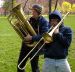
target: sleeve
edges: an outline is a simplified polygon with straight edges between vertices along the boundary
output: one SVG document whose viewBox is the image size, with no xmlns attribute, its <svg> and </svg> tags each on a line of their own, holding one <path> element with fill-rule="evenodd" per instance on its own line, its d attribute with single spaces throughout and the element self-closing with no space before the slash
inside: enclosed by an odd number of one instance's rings
<svg viewBox="0 0 75 72">
<path fill-rule="evenodd" d="M 32 41 L 39 41 L 42 37 L 43 36 L 39 34 L 35 36 L 32 36 Z"/>
<path fill-rule="evenodd" d="M 40 31 L 41 29 L 41 33 L 35 36 L 32 36 L 32 41 L 37 41 L 41 39 L 43 33 L 44 33 L 48 31 L 48 27 L 49 23 L 46 21 L 42 21 L 40 27 L 41 25 L 40 29 L 41 27 Z"/>
<path fill-rule="evenodd" d="M 59 42 L 63 45 L 67 47 L 69 47 L 71 43 L 72 39 L 72 32 L 70 28 L 68 28 L 66 29 L 64 34 L 62 33 L 55 34 L 53 37 L 53 40 L 57 40 Z"/>
</svg>

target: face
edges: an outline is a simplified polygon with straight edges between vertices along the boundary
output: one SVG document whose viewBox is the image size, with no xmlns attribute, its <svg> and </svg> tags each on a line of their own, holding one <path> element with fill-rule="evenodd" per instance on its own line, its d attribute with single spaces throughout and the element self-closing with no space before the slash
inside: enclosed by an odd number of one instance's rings
<svg viewBox="0 0 75 72">
<path fill-rule="evenodd" d="M 53 26 L 54 27 L 55 26 L 59 23 L 58 20 L 59 19 L 51 19 L 50 23 L 52 27 Z"/>
<path fill-rule="evenodd" d="M 36 18 L 39 16 L 37 12 L 35 12 L 37 11 L 33 9 L 32 12 L 33 17 Z"/>
</svg>

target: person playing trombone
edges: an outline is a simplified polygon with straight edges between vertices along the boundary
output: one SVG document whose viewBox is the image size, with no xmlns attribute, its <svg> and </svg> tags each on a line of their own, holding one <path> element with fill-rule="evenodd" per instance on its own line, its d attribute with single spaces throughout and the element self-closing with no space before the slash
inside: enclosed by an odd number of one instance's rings
<svg viewBox="0 0 75 72">
<path fill-rule="evenodd" d="M 65 26 L 64 25 L 63 21 L 62 24 L 54 31 L 53 35 L 52 39 L 53 37 L 53 42 L 50 43 L 46 42 L 45 49 L 46 47 L 44 56 L 45 58 L 45 63 L 44 63 L 42 72 L 71 72 L 70 66 L 67 60 L 68 53 L 69 47 L 71 43 L 72 39 L 72 32 L 70 28 Z M 50 23 L 53 28 L 61 21 L 62 17 L 61 13 L 57 10 L 53 11 L 53 12 L 49 14 L 49 17 Z"/>
<path fill-rule="evenodd" d="M 24 57 L 28 54 L 33 47 L 30 47 L 26 46 L 25 41 L 28 41 L 26 42 L 31 41 L 39 41 L 42 36 L 43 33 L 48 31 L 48 27 L 49 23 L 48 22 L 42 15 L 42 6 L 37 4 L 33 5 L 31 9 L 32 13 L 32 16 L 29 21 L 32 26 L 33 27 L 37 34 L 36 36 L 32 36 L 28 35 L 26 36 L 24 41 L 22 43 L 21 49 L 18 61 L 18 64 L 22 61 Z M 32 72 L 40 72 L 38 65 L 39 55 L 38 55 L 36 56 L 35 56 L 33 60 L 32 59 L 31 64 Z M 25 66 L 28 59 L 28 58 L 32 58 L 32 57 L 37 50 L 36 48 L 25 60 L 21 65 L 20 67 L 23 68 Z M 18 72 L 26 72 L 24 69 L 22 70 L 18 68 L 17 71 Z"/>
</svg>

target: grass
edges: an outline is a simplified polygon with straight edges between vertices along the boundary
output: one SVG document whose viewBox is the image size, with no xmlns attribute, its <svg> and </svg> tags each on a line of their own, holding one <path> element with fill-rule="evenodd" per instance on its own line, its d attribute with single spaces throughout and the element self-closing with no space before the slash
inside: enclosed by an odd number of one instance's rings
<svg viewBox="0 0 75 72">
<path fill-rule="evenodd" d="M 20 50 L 21 46 L 21 42 L 22 42 L 20 38 L 13 29 L 7 20 L 7 18 L 5 17 L 0 17 L 0 72 L 17 72 L 17 62 Z M 73 40 L 69 50 L 69 53 L 68 60 L 71 66 L 72 72 L 75 72 L 75 48 L 74 50 L 75 46 L 74 43 L 75 45 L 75 24 L 74 26 L 75 20 L 75 15 L 71 15 L 67 17 L 64 22 L 65 22 L 65 25 L 71 27 L 73 31 Z M 42 68 L 42 64 L 44 63 L 44 59 L 43 56 L 40 56 L 39 64 L 40 68 L 41 70 Z M 31 72 L 31 69 L 30 64 L 29 64 L 26 69 L 26 72 Z"/>
</svg>

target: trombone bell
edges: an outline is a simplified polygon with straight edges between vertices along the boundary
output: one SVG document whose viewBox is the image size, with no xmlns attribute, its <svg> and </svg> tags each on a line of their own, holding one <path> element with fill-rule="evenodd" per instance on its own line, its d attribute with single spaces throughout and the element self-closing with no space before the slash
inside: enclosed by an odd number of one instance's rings
<svg viewBox="0 0 75 72">
<path fill-rule="evenodd" d="M 46 33 L 43 34 L 43 37 L 46 42 L 51 43 L 53 40 L 51 35 L 48 35 L 50 34 L 46 32 Z"/>
</svg>

